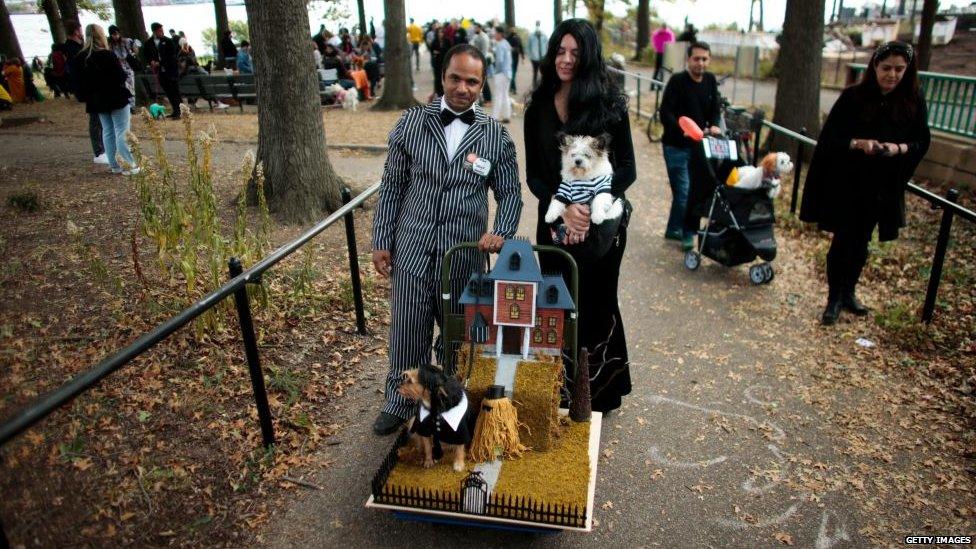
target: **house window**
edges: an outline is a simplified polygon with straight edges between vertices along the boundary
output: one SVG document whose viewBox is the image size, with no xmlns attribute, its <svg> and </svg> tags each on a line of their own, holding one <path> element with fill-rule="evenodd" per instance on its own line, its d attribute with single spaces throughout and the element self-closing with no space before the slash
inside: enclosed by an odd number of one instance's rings
<svg viewBox="0 0 976 549">
<path fill-rule="evenodd" d="M 541 329 L 537 329 L 533 330 L 533 341 L 536 343 L 542 343 L 543 340 L 542 331 Z"/>
<path fill-rule="evenodd" d="M 557 318 L 555 317 L 549 317 L 549 326 L 552 327 L 556 327 L 557 325 Z"/>
<path fill-rule="evenodd" d="M 521 257 L 519 253 L 515 252 L 510 256 L 509 261 L 509 270 L 516 271 L 520 270 L 521 262 Z"/>
<path fill-rule="evenodd" d="M 535 326 L 541 327 L 542 325 L 542 319 L 541 315 L 536 315 L 535 324 Z"/>
<path fill-rule="evenodd" d="M 510 318 L 513 319 L 519 319 L 520 315 L 520 309 L 518 305 L 513 303 L 510 307 Z"/>
<path fill-rule="evenodd" d="M 547 342 L 551 344 L 557 343 L 556 342 L 556 331 L 554 330 L 550 330 L 547 335 Z"/>
<path fill-rule="evenodd" d="M 522 286 L 518 286 L 516 289 L 516 295 L 515 299 L 519 301 L 524 301 L 525 299 L 525 288 Z"/>
<path fill-rule="evenodd" d="M 559 292 L 558 288 L 554 286 L 550 286 L 547 291 L 546 294 L 547 303 L 552 304 L 557 304 L 559 296 Z"/>
<path fill-rule="evenodd" d="M 505 292 L 505 299 L 510 300 L 514 299 L 514 291 L 512 286 L 510 285 L 506 285 Z"/>
</svg>

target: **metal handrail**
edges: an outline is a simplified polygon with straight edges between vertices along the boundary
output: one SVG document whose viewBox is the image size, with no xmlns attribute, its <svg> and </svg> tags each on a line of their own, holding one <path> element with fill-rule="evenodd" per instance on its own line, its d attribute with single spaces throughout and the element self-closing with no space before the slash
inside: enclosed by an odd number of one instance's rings
<svg viewBox="0 0 976 549">
<path fill-rule="evenodd" d="M 41 397 L 0 425 L 0 447 L 13 438 L 132 360 L 169 336 L 226 298 L 245 287 L 246 283 L 259 281 L 262 274 L 326 229 L 350 213 L 379 190 L 380 186 L 378 181 L 291 242 L 282 246 L 261 261 L 203 297 L 176 315 L 140 337 L 129 345 L 101 361 L 95 366 L 56 389 Z"/>
</svg>

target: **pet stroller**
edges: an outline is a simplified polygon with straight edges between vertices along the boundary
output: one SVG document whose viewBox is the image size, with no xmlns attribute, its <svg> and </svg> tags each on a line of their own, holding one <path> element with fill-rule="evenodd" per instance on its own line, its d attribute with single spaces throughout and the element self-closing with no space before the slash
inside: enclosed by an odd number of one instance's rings
<svg viewBox="0 0 976 549">
<path fill-rule="evenodd" d="M 727 267 L 748 263 L 760 257 L 762 262 L 749 267 L 749 279 L 756 285 L 767 283 L 774 279 L 774 269 L 770 263 L 775 257 L 777 248 L 774 233 L 774 217 L 773 200 L 769 197 L 767 188 L 743 190 L 724 184 L 732 169 L 749 163 L 740 147 L 747 140 L 740 139 L 741 128 L 731 128 L 721 137 L 702 137 L 699 147 L 694 148 L 689 167 L 691 186 L 688 207 L 697 229 L 697 248 L 686 252 L 683 263 L 690 270 L 697 270 L 703 255 Z M 700 220 L 701 216 L 706 218 L 703 229 Z"/>
</svg>

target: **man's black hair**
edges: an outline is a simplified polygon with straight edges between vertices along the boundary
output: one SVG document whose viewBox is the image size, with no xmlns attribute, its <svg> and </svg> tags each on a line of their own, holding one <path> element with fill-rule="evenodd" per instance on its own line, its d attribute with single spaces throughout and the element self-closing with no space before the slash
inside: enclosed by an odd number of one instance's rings
<svg viewBox="0 0 976 549">
<path fill-rule="evenodd" d="M 156 22 L 155 22 L 150 25 L 151 30 L 154 31 L 163 27 L 160 23 Z"/>
<path fill-rule="evenodd" d="M 487 61 L 483 53 L 475 46 L 468 44 L 458 44 L 449 49 L 444 56 L 442 70 L 441 79 L 443 79 L 450 64 L 451 59 L 456 55 L 461 54 L 466 54 L 480 61 L 482 65 L 482 82 L 486 84 L 487 74 Z"/>
<path fill-rule="evenodd" d="M 708 43 L 701 41 L 695 41 L 690 44 L 687 49 L 687 57 L 690 58 L 694 49 L 701 49 L 710 53 L 710 46 Z"/>
</svg>

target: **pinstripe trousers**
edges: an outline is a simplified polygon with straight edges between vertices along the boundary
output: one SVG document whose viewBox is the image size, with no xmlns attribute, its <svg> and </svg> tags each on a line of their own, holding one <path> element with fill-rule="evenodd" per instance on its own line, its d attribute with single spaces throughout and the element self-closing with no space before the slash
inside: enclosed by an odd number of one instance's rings
<svg viewBox="0 0 976 549">
<path fill-rule="evenodd" d="M 389 347 L 390 365 L 385 385 L 386 402 L 384 412 L 406 419 L 415 413 L 416 403 L 401 396 L 398 391 L 403 372 L 431 362 L 435 320 L 440 329 L 442 314 L 441 278 L 431 269 L 429 276 L 419 276 L 406 272 L 393 271 L 391 275 L 391 321 Z M 451 290 L 452 313 L 461 312 L 457 303 L 467 279 L 451 279 Z M 443 342 L 439 333 L 433 344 L 433 349 L 438 363 L 443 363 Z"/>
</svg>

